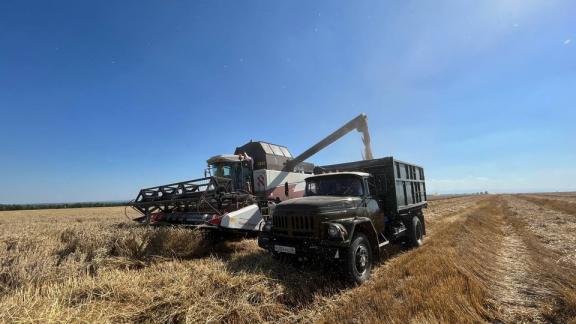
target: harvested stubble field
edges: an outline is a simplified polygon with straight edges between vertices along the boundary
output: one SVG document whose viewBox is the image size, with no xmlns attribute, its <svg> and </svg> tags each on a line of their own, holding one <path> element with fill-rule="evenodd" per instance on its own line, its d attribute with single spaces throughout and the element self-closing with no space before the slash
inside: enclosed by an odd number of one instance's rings
<svg viewBox="0 0 576 324">
<path fill-rule="evenodd" d="M 576 195 L 514 195 L 498 196 L 490 195 L 444 199 L 431 202 L 426 212 L 428 231 L 424 246 L 415 250 L 390 249 L 386 258 L 379 263 L 370 281 L 359 287 L 350 287 L 338 281 L 332 269 L 319 266 L 295 267 L 277 263 L 259 248 L 253 238 L 210 246 L 199 232 L 181 229 L 154 229 L 132 225 L 124 217 L 122 207 L 0 212 L 0 322 L 224 322 L 458 322 L 576 322 Z"/>
</svg>

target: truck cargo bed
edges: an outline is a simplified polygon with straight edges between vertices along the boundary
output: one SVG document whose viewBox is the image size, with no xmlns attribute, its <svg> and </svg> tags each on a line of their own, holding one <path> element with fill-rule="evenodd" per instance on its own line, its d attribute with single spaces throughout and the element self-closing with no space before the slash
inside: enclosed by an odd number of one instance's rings
<svg viewBox="0 0 576 324">
<path fill-rule="evenodd" d="M 384 157 L 384 158 L 329 165 L 322 166 L 318 168 L 321 172 L 332 172 L 357 171 L 369 173 L 374 177 L 370 187 L 373 196 L 378 196 L 383 204 L 382 208 L 389 213 L 400 213 L 409 209 L 427 205 L 427 200 L 423 167 L 397 160 L 392 157 Z"/>
</svg>

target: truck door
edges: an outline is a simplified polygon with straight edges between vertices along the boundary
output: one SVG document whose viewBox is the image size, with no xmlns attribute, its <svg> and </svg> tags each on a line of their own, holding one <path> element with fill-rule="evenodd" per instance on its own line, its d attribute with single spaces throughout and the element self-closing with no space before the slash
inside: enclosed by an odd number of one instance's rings
<svg viewBox="0 0 576 324">
<path fill-rule="evenodd" d="M 372 221 L 377 232 L 380 233 L 384 231 L 385 225 L 385 221 L 383 212 L 380 207 L 378 203 L 377 197 L 372 197 L 372 192 L 376 192 L 375 188 L 371 188 L 369 179 L 364 179 L 364 185 L 366 189 L 366 193 L 365 204 L 368 216 Z"/>
</svg>

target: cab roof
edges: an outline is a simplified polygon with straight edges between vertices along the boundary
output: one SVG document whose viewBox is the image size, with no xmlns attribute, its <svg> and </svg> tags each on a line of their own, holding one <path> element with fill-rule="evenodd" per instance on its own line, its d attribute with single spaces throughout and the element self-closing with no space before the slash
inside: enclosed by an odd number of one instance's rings
<svg viewBox="0 0 576 324">
<path fill-rule="evenodd" d="M 363 177 L 369 177 L 370 175 L 369 173 L 361 172 L 353 172 L 349 171 L 351 172 L 333 172 L 315 175 L 308 178 L 309 179 L 313 178 L 330 176 L 343 175 L 349 175 Z"/>
<path fill-rule="evenodd" d="M 207 160 L 207 164 L 211 164 L 221 162 L 236 162 L 240 161 L 240 160 L 239 156 L 235 155 L 219 155 L 211 157 Z"/>
</svg>

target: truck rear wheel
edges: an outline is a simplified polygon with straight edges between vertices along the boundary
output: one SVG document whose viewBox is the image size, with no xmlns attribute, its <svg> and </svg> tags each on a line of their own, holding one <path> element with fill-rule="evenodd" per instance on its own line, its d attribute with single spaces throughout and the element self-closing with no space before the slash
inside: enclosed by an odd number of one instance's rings
<svg viewBox="0 0 576 324">
<path fill-rule="evenodd" d="M 423 243 L 423 225 L 418 216 L 413 216 L 410 223 L 408 227 L 408 244 L 412 247 L 418 247 L 422 245 Z"/>
<path fill-rule="evenodd" d="M 355 236 L 349 249 L 345 260 L 345 268 L 347 279 L 356 284 L 361 284 L 367 280 L 370 276 L 373 263 L 373 255 L 369 240 L 364 234 L 360 233 Z"/>
</svg>

